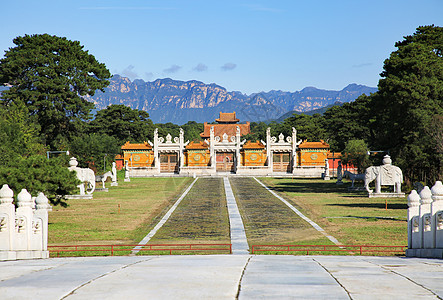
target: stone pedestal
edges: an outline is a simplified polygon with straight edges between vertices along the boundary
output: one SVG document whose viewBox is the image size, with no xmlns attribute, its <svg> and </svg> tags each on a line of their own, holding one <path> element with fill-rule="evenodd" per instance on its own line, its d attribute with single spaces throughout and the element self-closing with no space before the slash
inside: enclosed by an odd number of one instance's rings
<svg viewBox="0 0 443 300">
<path fill-rule="evenodd" d="M 373 192 L 375 193 L 368 193 L 368 197 L 371 198 L 403 198 L 405 197 L 405 193 L 377 193 Z M 364 188 L 360 189 L 363 190 L 364 190 Z"/>
</svg>

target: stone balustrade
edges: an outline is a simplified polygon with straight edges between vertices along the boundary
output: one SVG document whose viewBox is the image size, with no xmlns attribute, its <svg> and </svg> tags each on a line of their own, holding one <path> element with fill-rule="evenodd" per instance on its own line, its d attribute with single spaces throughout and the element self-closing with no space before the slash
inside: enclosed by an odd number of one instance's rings
<svg viewBox="0 0 443 300">
<path fill-rule="evenodd" d="M 408 249 L 405 255 L 413 257 L 443 258 L 443 185 L 441 181 L 437 181 L 431 189 L 426 185 L 419 193 L 414 189 L 408 197 Z"/>
<path fill-rule="evenodd" d="M 17 208 L 14 204 L 14 193 L 6 183 L 0 190 L 0 260 L 32 259 L 37 258 L 49 258 L 49 253 L 47 249 L 48 233 L 48 211 L 52 209 L 48 202 L 48 198 L 43 193 L 39 193 L 37 197 L 32 198 L 31 194 L 24 189 L 18 194 L 16 202 Z"/>
</svg>

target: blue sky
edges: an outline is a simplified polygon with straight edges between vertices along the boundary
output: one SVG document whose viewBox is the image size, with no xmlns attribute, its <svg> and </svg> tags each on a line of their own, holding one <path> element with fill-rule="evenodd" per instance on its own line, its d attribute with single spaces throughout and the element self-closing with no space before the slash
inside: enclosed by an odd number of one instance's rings
<svg viewBox="0 0 443 300">
<path fill-rule="evenodd" d="M 273 90 L 296 91 L 310 85 L 323 89 L 340 90 L 352 82 L 376 87 L 383 66 L 383 62 L 395 48 L 394 43 L 406 35 L 412 34 L 418 26 L 433 24 L 443 27 L 443 0 L 373 0 L 369 1 L 349 0 L 282 0 L 264 1 L 166 0 L 159 1 L 141 0 L 108 0 L 104 1 L 84 0 L 56 0 L 52 1 L 17 0 L 2 2 L 0 25 L 0 49 L 2 57 L 5 50 L 13 46 L 12 38 L 26 34 L 46 33 L 80 41 L 83 46 L 101 62 L 105 63 L 112 73 L 149 81 L 167 77 L 179 80 L 197 80 L 207 83 L 216 83 L 231 91 L 248 93 Z"/>
</svg>

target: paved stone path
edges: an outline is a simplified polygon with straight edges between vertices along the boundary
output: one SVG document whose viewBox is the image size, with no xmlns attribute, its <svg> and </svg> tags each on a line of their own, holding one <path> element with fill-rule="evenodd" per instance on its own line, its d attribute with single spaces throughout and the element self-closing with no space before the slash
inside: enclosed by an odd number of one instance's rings
<svg viewBox="0 0 443 300">
<path fill-rule="evenodd" d="M 443 299 L 443 260 L 437 260 L 413 258 L 380 257 L 258 255 L 181 255 L 177 256 L 148 256 L 57 258 L 37 260 L 6 261 L 0 262 L 0 299 L 69 299 L 237 299 L 286 299 L 290 298 L 305 299 Z"/>
<path fill-rule="evenodd" d="M 249 248 L 242 219 L 229 181 L 228 177 L 224 177 L 224 185 L 227 203 L 230 225 L 230 234 L 233 254 L 249 254 Z"/>
</svg>

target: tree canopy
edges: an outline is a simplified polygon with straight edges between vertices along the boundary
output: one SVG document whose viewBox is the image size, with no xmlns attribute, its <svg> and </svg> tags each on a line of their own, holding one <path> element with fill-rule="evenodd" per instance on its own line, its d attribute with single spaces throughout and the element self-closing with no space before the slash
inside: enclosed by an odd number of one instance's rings
<svg viewBox="0 0 443 300">
<path fill-rule="evenodd" d="M 120 145 L 123 145 L 126 141 L 137 142 L 147 141 L 148 139 L 152 140 L 153 136 L 154 127 L 152 122 L 149 118 L 149 114 L 146 112 L 141 110 L 133 109 L 124 105 L 111 105 L 97 112 L 94 120 L 90 122 L 88 131 L 91 133 L 95 133 L 106 134 L 115 138 Z"/>
<path fill-rule="evenodd" d="M 358 173 L 362 173 L 370 164 L 369 157 L 367 153 L 368 147 L 364 140 L 349 140 L 346 144 L 342 152 L 342 162 L 345 164 L 349 164 L 357 167 Z"/>
<path fill-rule="evenodd" d="M 79 41 L 71 41 L 63 37 L 52 36 L 47 34 L 37 34 L 16 37 L 13 41 L 16 46 L 5 51 L 5 57 L 0 60 L 0 83 L 12 86 L 7 90 L 2 92 L 2 105 L 7 107 L 16 106 L 26 107 L 28 116 L 40 125 L 40 130 L 46 144 L 54 149 L 69 140 L 71 136 L 77 132 L 79 123 L 90 118 L 90 113 L 94 105 L 83 98 L 87 95 L 93 95 L 97 89 L 102 90 L 109 84 L 110 73 L 104 64 L 98 62 L 94 56 L 85 51 Z"/>
<path fill-rule="evenodd" d="M 111 164 L 115 159 L 115 155 L 120 153 L 120 148 L 121 144 L 112 136 L 99 133 L 91 133 L 74 137 L 70 145 L 70 153 L 75 157 L 76 157 L 79 163 L 79 167 L 87 167 L 95 170 L 99 173 L 104 173 L 107 169 L 111 170 Z"/>
<path fill-rule="evenodd" d="M 429 130 L 433 125 L 434 121 L 443 115 L 443 28 L 431 25 L 418 27 L 413 35 L 405 36 L 403 40 L 396 43 L 397 50 L 391 53 L 390 57 L 384 62 L 384 70 L 381 74 L 382 78 L 379 82 L 379 90 L 372 98 L 372 108 L 376 115 L 374 144 L 388 148 L 398 164 L 405 172 L 407 176 L 424 181 L 431 181 L 442 176 L 443 171 L 442 160 L 442 153 L 436 152 L 436 142 Z"/>
</svg>

